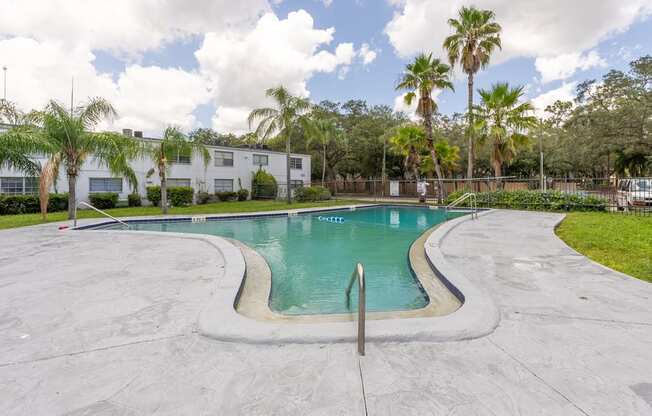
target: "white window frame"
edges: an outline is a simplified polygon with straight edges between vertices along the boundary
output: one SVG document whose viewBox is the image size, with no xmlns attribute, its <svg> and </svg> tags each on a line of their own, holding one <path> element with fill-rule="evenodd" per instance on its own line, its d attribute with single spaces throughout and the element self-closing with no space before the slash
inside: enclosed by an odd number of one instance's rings
<svg viewBox="0 0 652 416">
<path fill-rule="evenodd" d="M 110 178 L 102 177 L 94 177 L 89 179 L 89 193 L 103 193 L 107 192 L 114 193 L 123 193 L 123 178 L 119 178 L 109 177 Z M 119 190 L 111 188 L 110 186 L 106 186 L 107 189 L 97 190 L 93 190 L 93 181 L 104 181 L 106 185 L 112 181 L 116 184 L 118 180 L 120 184 Z"/>
<path fill-rule="evenodd" d="M 220 192 L 233 192 L 234 180 L 232 179 L 215 178 L 214 181 L 214 191 L 215 193 Z M 223 189 L 223 185 L 218 186 L 218 181 L 221 181 L 226 182 L 226 181 L 230 182 L 230 189 Z"/>
<path fill-rule="evenodd" d="M 263 154 L 253 154 L 252 159 L 253 164 L 256 166 L 268 166 L 269 164 L 269 155 Z M 265 162 L 266 163 L 260 163 L 260 159 L 261 159 L 264 158 Z"/>
<path fill-rule="evenodd" d="M 214 155 L 214 166 L 219 167 L 233 167 L 234 165 L 234 152 L 215 150 Z M 230 155 L 230 158 L 224 158 L 223 156 L 226 155 Z M 230 160 L 230 164 L 224 164 L 224 162 Z M 218 154 L 222 156 L 222 157 L 218 158 Z M 220 164 L 217 162 L 219 161 L 223 162 Z"/>
<path fill-rule="evenodd" d="M 37 195 L 39 191 L 39 177 L 0 177 L 0 194 L 5 195 Z M 15 186 L 12 188 L 13 192 L 5 192 L 3 189 L 5 180 L 7 182 L 11 181 L 15 183 L 16 182 L 20 182 L 20 186 Z M 30 180 L 32 181 L 31 186 L 32 187 L 28 186 Z"/>
<path fill-rule="evenodd" d="M 302 180 L 291 180 L 290 183 L 290 189 L 292 189 L 293 190 L 304 186 L 304 181 Z"/>
<path fill-rule="evenodd" d="M 172 159 L 171 163 L 174 164 L 187 165 L 191 165 L 192 163 L 192 155 L 189 155 L 185 156 L 180 154 L 182 153 L 178 152 L 177 152 L 176 156 Z"/>
<path fill-rule="evenodd" d="M 303 168 L 303 159 L 299 157 L 291 157 L 290 160 L 290 169 L 298 170 L 302 170 Z M 297 168 L 297 161 L 299 166 Z"/>
<path fill-rule="evenodd" d="M 168 187 L 191 187 L 192 183 L 191 179 L 187 178 L 169 178 L 168 177 L 167 182 Z M 184 181 L 184 183 L 188 183 L 183 185 L 175 184 L 174 185 L 171 183 L 176 183 L 180 181 Z"/>
</svg>

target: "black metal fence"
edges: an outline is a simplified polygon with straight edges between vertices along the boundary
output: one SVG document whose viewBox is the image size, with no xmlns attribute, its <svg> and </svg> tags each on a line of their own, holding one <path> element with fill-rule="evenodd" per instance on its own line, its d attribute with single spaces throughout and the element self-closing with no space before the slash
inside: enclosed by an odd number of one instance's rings
<svg viewBox="0 0 652 416">
<path fill-rule="evenodd" d="M 478 196 L 478 205 L 485 207 L 552 210 L 576 210 L 620 212 L 647 215 L 652 215 L 652 178 L 547 178 L 543 181 L 539 178 L 521 178 L 505 177 L 501 178 L 449 179 L 440 182 L 435 179 L 425 180 L 425 197 L 428 203 L 445 205 L 464 192 L 475 192 Z M 413 201 L 420 198 L 424 188 L 417 181 L 395 180 L 341 180 L 324 184 L 335 197 L 381 201 L 399 201 L 404 200 Z"/>
</svg>

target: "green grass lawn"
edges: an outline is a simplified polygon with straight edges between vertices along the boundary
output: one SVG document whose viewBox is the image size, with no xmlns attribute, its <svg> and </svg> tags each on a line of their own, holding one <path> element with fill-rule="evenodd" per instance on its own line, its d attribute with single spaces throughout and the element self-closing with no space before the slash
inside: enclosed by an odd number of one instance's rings
<svg viewBox="0 0 652 416">
<path fill-rule="evenodd" d="M 360 201 L 342 200 L 331 200 L 312 203 L 294 203 L 290 205 L 281 201 L 253 201 L 231 202 L 218 202 L 209 204 L 184 207 L 176 207 L 169 210 L 169 215 L 182 215 L 215 214 L 251 212 L 317 207 L 328 207 L 341 205 L 360 204 Z M 57 212 L 48 214 L 47 220 L 43 221 L 40 214 L 27 214 L 0 216 L 0 229 L 6 229 L 52 222 L 63 221 L 67 220 L 67 212 Z M 117 217 L 160 215 L 162 211 L 157 207 L 136 207 L 132 208 L 118 208 L 106 210 L 110 215 Z M 78 210 L 78 218 L 103 218 L 101 214 L 91 210 Z"/>
<path fill-rule="evenodd" d="M 652 216 L 643 216 L 608 213 L 569 213 L 557 230 L 557 235 L 576 250 L 597 262 L 619 271 L 652 283 Z"/>
</svg>

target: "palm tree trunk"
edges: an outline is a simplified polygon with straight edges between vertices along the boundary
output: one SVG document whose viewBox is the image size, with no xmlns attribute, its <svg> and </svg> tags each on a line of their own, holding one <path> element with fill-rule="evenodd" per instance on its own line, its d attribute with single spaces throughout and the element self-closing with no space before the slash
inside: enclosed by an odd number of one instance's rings
<svg viewBox="0 0 652 416">
<path fill-rule="evenodd" d="M 473 96 L 474 74 L 470 73 L 468 76 L 468 108 L 469 128 L 467 133 L 468 137 L 468 159 L 467 172 L 468 186 L 471 187 L 472 183 L 471 179 L 473 178 L 474 172 L 474 157 L 475 153 L 474 148 L 473 119 Z"/>
<path fill-rule="evenodd" d="M 286 142 L 286 177 L 287 199 L 287 203 L 290 204 L 292 203 L 291 188 L 290 183 L 291 185 L 291 172 L 290 168 L 291 150 L 291 129 L 288 129 L 288 132 Z"/>
<path fill-rule="evenodd" d="M 161 197 L 160 202 L 163 216 L 168 214 L 167 193 L 167 181 L 165 172 L 165 168 L 159 171 L 160 181 L 160 189 Z"/>
<path fill-rule="evenodd" d="M 430 115 L 426 115 L 424 118 L 424 124 L 426 135 L 427 143 L 435 169 L 436 174 L 438 182 L 438 202 L 442 203 L 444 199 L 444 188 L 442 171 L 440 163 L 435 150 L 434 143 L 432 127 L 432 120 Z"/>
<path fill-rule="evenodd" d="M 68 220 L 74 220 L 76 215 L 76 203 L 77 205 L 76 196 L 76 187 L 77 175 L 73 173 L 68 173 L 67 178 L 68 176 L 68 191 L 69 195 L 68 202 Z"/>
<path fill-rule="evenodd" d="M 323 188 L 325 184 L 326 162 L 326 145 L 327 144 L 323 143 L 323 159 L 322 174 L 322 178 L 321 182 Z"/>
<path fill-rule="evenodd" d="M 501 190 L 502 188 L 502 178 L 501 180 L 502 172 L 502 163 L 494 158 L 493 162 L 494 168 L 494 173 L 496 184 L 496 190 Z"/>
</svg>

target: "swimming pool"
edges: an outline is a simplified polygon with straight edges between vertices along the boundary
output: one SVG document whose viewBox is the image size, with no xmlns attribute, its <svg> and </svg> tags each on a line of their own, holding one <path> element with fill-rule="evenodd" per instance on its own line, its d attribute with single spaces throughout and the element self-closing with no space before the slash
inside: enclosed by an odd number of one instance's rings
<svg viewBox="0 0 652 416">
<path fill-rule="evenodd" d="M 135 222 L 129 224 L 133 230 L 207 234 L 236 239 L 256 250 L 267 262 L 273 275 L 269 303 L 271 310 L 286 315 L 334 314 L 347 312 L 344 293 L 355 264 L 360 261 L 365 267 L 367 298 L 367 310 L 375 312 L 420 309 L 428 304 L 429 298 L 410 268 L 408 253 L 410 246 L 423 232 L 446 219 L 445 211 L 411 206 L 377 206 L 354 210 L 307 213 L 294 216 L 280 216 L 211 220 L 201 223 L 186 221 Z M 451 219 L 464 213 L 449 213 Z M 355 292 L 352 305 L 357 301 Z M 109 226 L 116 229 L 120 226 Z"/>
</svg>

